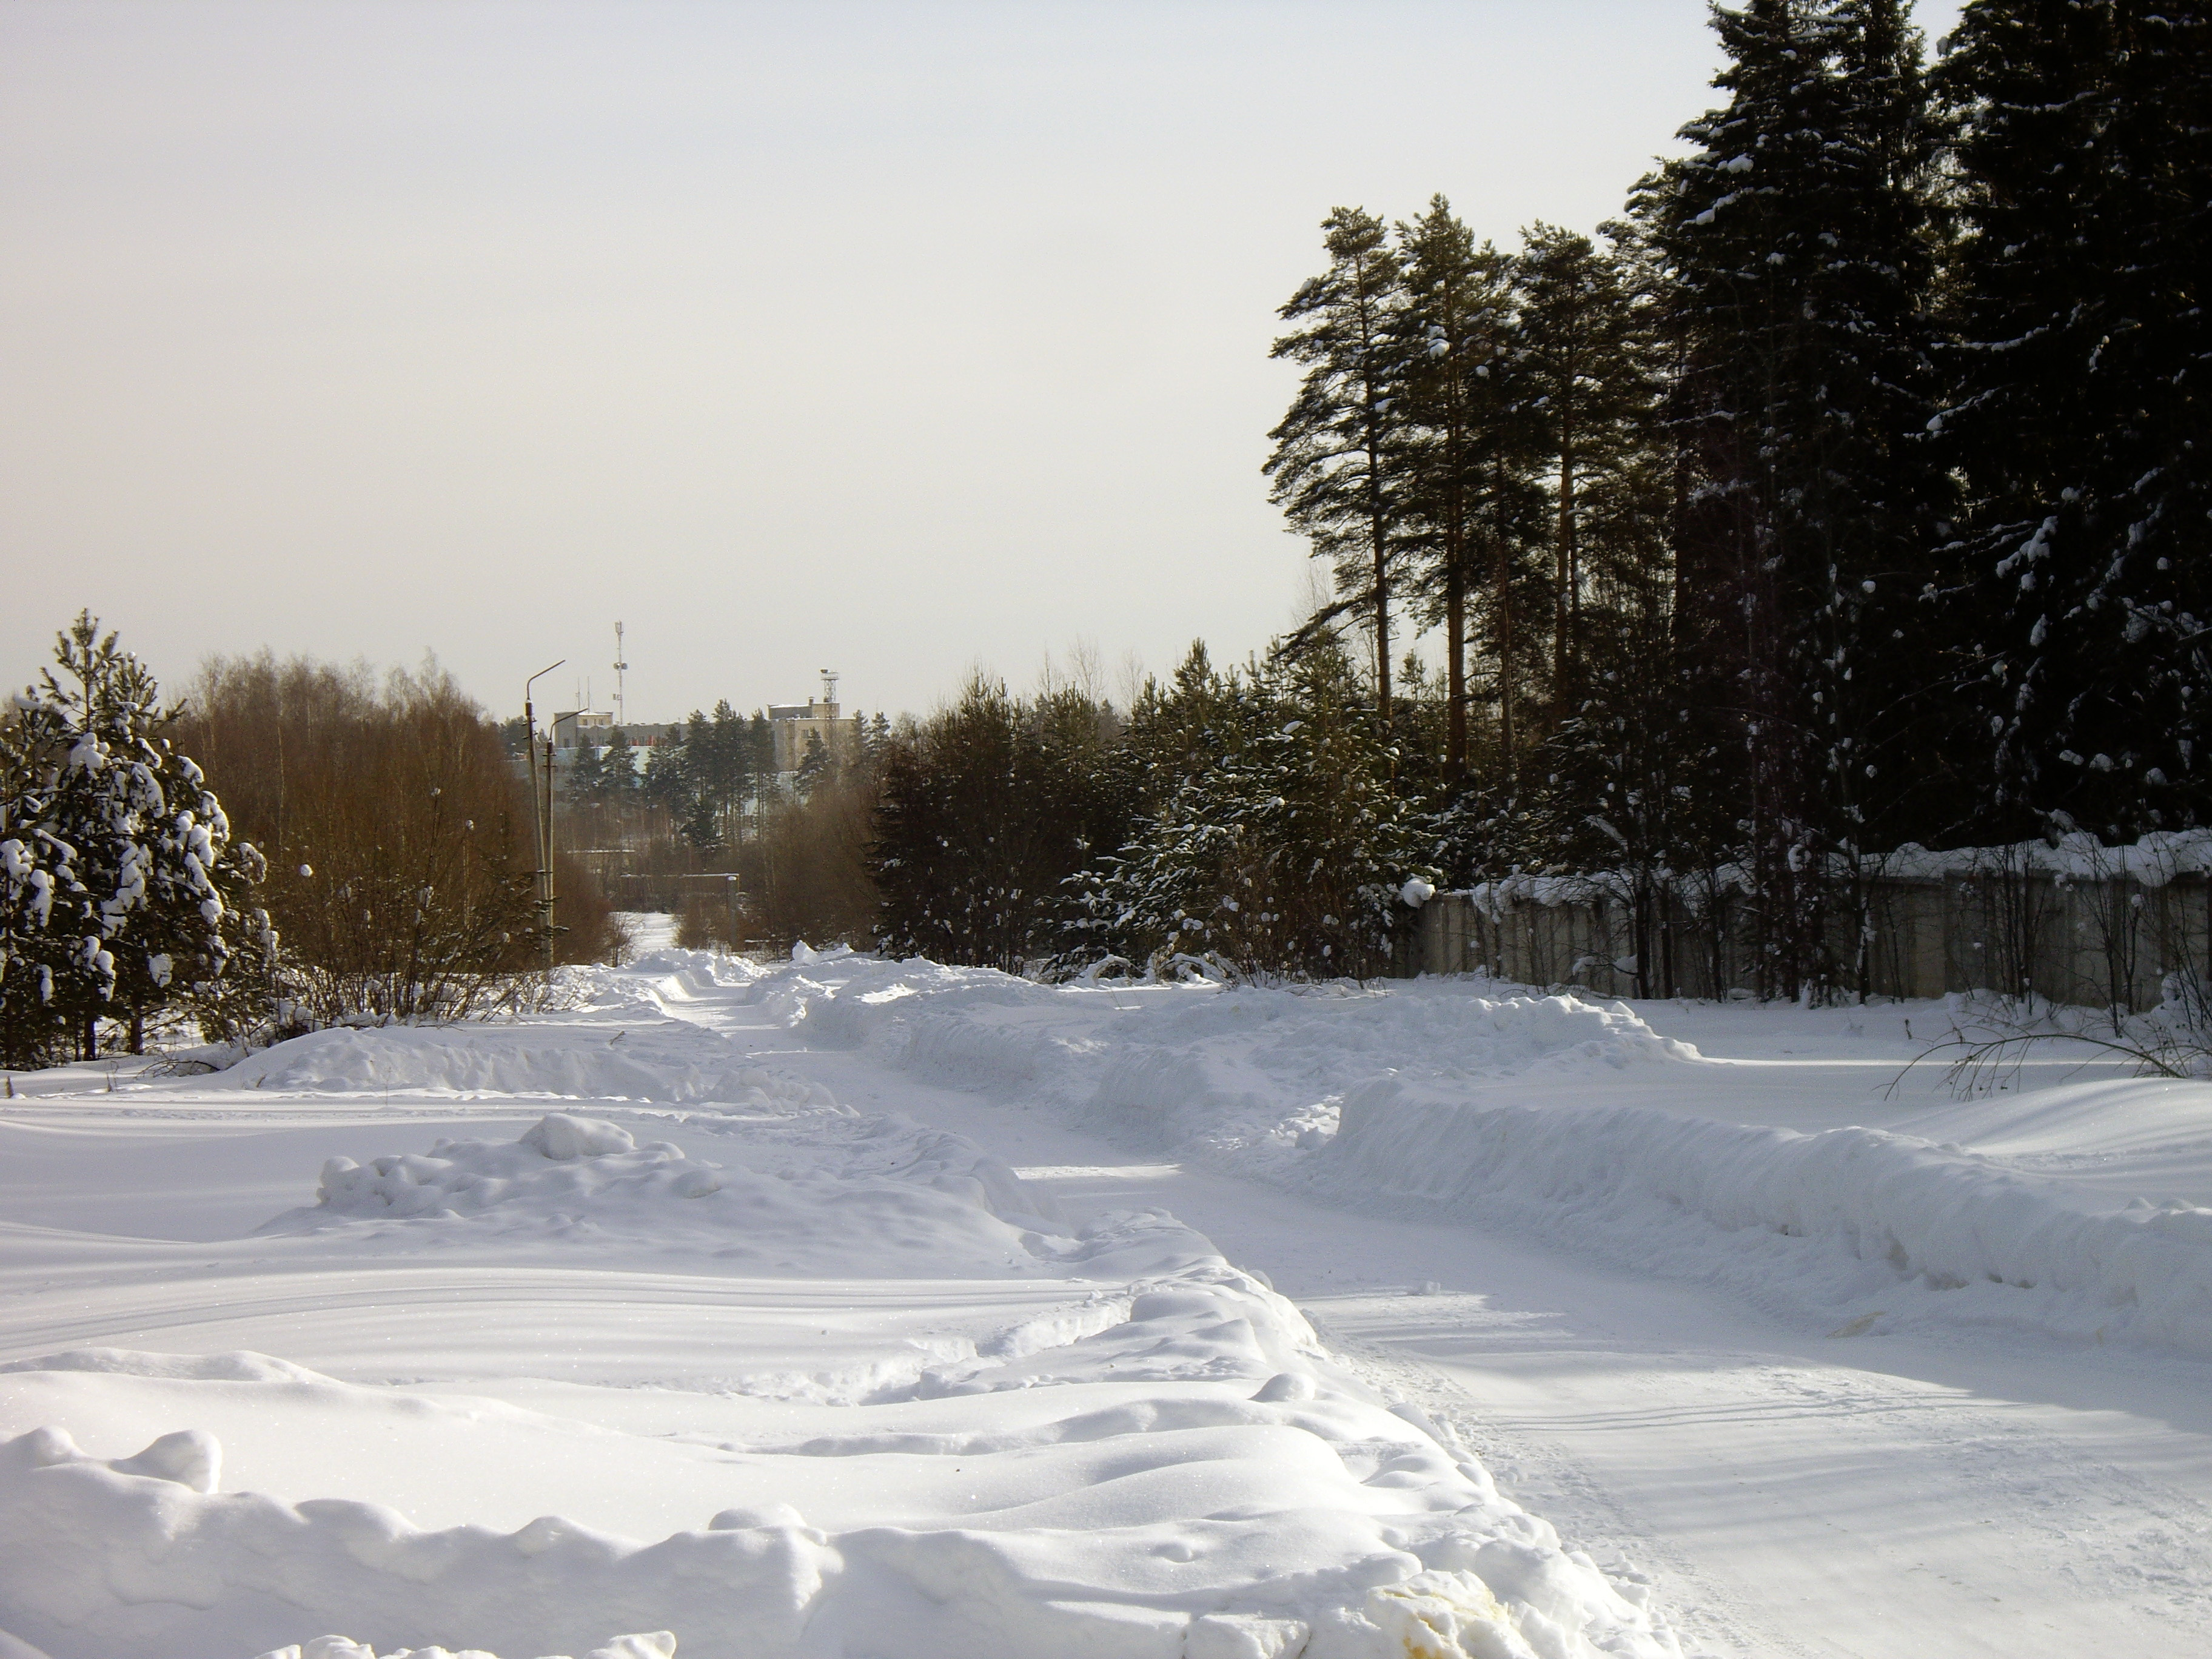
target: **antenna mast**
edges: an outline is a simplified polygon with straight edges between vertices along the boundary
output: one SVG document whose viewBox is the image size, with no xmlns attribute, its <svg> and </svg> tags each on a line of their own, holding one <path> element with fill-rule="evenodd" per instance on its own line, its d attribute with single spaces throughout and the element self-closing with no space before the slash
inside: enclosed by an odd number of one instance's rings
<svg viewBox="0 0 2212 1659">
<path fill-rule="evenodd" d="M 619 726 L 626 726 L 626 705 L 624 677 L 628 668 L 623 646 L 624 623 L 618 619 L 614 625 L 617 644 L 616 659 L 612 665 L 617 675 L 617 683 L 615 701 L 616 724 Z"/>
</svg>

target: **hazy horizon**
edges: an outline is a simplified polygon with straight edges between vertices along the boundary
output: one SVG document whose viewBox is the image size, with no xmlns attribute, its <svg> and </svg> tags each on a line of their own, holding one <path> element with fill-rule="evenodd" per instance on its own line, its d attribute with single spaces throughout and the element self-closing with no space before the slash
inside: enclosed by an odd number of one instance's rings
<svg viewBox="0 0 2212 1659">
<path fill-rule="evenodd" d="M 1258 472 L 1296 374 L 1267 358 L 1279 306 L 1321 263 L 1317 222 L 1338 203 L 1409 217 L 1441 190 L 1480 234 L 1505 241 L 1534 219 L 1591 229 L 1711 94 L 1717 51 L 1698 0 L 1473 3 L 774 4 L 52 3 L 0 10 L 0 338 L 8 386 L 0 482 L 13 599 L 0 623 L 4 675 L 18 684 L 46 659 L 52 632 L 88 605 L 173 686 L 209 654 L 270 650 L 407 666 L 430 650 L 495 712 L 519 710 L 524 675 L 565 656 L 540 698 L 566 707 L 580 682 L 609 702 L 617 618 L 627 623 L 632 718 L 668 721 L 726 696 L 743 708 L 805 698 L 833 667 L 848 708 L 922 710 L 979 664 L 1018 684 L 1087 640 L 1115 690 L 1132 654 L 1164 672 L 1196 635 L 1236 659 L 1287 626 L 1306 564 Z M 1923 9 L 1931 39 L 1956 10 Z"/>
</svg>

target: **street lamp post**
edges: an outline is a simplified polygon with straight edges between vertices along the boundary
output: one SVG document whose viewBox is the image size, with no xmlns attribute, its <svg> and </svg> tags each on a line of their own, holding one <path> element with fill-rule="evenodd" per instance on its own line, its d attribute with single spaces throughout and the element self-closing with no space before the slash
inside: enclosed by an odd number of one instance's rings
<svg viewBox="0 0 2212 1659">
<path fill-rule="evenodd" d="M 543 940 L 544 965 L 549 973 L 554 965 L 555 912 L 553 799 L 554 736 L 549 728 L 545 744 L 541 793 L 540 770 L 531 691 L 534 681 L 565 664 L 565 658 L 538 672 L 525 681 L 526 749 L 529 757 L 538 861 L 536 881 L 539 929 Z"/>
</svg>

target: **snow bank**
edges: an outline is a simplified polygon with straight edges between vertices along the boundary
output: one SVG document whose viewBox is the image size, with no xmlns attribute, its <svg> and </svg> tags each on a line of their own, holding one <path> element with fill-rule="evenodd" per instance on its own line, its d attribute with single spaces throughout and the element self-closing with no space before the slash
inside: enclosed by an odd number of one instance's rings
<svg viewBox="0 0 2212 1659">
<path fill-rule="evenodd" d="M 743 1062 L 720 1037 L 680 1015 L 684 1006 L 710 999 L 721 1003 L 744 997 L 766 971 L 742 959 L 671 948 L 657 951 L 630 969 L 568 968 L 560 970 L 555 994 L 558 1011 L 507 1021 L 422 1026 L 333 1028 L 278 1043 L 195 1084 L 210 1091 L 229 1093 L 240 1089 L 319 1094 L 399 1093 L 437 1098 L 501 1097 L 722 1104 L 757 1111 L 806 1110 L 832 1103 L 827 1093 L 799 1079 Z"/>
<path fill-rule="evenodd" d="M 855 1048 L 928 1079 L 997 1092 L 1044 1095 L 1125 1143 L 1213 1159 L 1246 1174 L 1261 1159 L 1330 1132 L 1342 1091 L 1394 1066 L 1451 1079 L 1604 1073 L 1698 1059 L 1695 1048 L 1660 1036 L 1626 1006 L 1556 995 L 1483 999 L 1458 986 L 1401 983 L 1390 987 L 1039 986 L 992 970 L 856 958 L 773 978 L 762 988 L 762 1000 L 810 1041 Z"/>
<path fill-rule="evenodd" d="M 1296 1152 L 1312 1150 L 1334 1131 L 1342 1092 L 1381 1072 L 1405 1066 L 1453 1080 L 1610 1072 L 1697 1058 L 1694 1049 L 1658 1036 L 1622 1005 L 1600 1006 L 1567 997 L 1449 998 L 1364 992 L 1331 999 L 1261 991 L 1218 996 L 1177 1008 L 1115 1047 L 1079 1111 L 1082 1121 L 1130 1144 L 1180 1152 L 1249 1174 L 1264 1166 L 1288 1174 Z M 921 1046 L 940 1051 L 957 1045 L 951 1030 L 939 1030 Z"/>
<path fill-rule="evenodd" d="M 1809 1133 L 1708 1121 L 1644 1109 L 1566 1105 L 1480 1107 L 1386 1077 L 1352 1092 L 1316 1178 L 1334 1189 L 1411 1198 L 1520 1225 L 1641 1263 L 1667 1260 L 1676 1273 L 1723 1279 L 1765 1302 L 1781 1296 L 1839 1311 L 1863 1311 L 1860 1333 L 1917 1315 L 2043 1328 L 2097 1340 L 2134 1340 L 2212 1358 L 2212 1211 L 2178 1203 L 2101 1214 L 2069 1206 L 2063 1194 L 1966 1154 L 1911 1137 L 1854 1127 Z"/>
<path fill-rule="evenodd" d="M 1040 987 L 986 970 L 857 960 L 772 974 L 758 994 L 804 1032 L 857 1047 L 931 1079 L 1052 1104 L 1121 1143 L 1363 1202 L 1389 1196 L 1455 1208 L 1621 1261 L 1714 1280 L 1778 1311 L 1868 1331 L 1961 1320 L 2212 1355 L 2212 1212 L 2176 1200 L 2124 1209 L 2094 1188 L 2034 1176 L 2113 1164 L 2115 1147 L 2096 1144 L 1980 1156 L 1954 1143 L 1982 1137 L 1930 1119 L 1928 1139 L 1855 1127 L 1813 1134 L 1717 1123 L 1641 1106 L 1593 1107 L 1577 1097 L 1572 1082 L 1700 1064 L 1696 1049 L 1662 1036 L 1627 1006 L 1565 996 L 1483 997 L 1458 981 L 1398 981 L 1386 988 Z M 2203 1150 L 2174 1146 L 2212 1108 L 2178 1119 L 2085 1097 L 2063 1116 L 2079 1141 L 2085 1115 L 2138 1125 L 2126 1175 L 2145 1180 Z"/>
</svg>

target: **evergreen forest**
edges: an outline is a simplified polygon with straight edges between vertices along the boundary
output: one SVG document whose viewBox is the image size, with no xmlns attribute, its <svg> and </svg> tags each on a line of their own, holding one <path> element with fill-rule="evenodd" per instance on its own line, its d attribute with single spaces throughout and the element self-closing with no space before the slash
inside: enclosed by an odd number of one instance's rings
<svg viewBox="0 0 2212 1659">
<path fill-rule="evenodd" d="M 2212 524 L 2203 276 L 2212 267 L 2212 24 L 2199 9 L 2135 0 L 1976 0 L 1931 52 L 1902 0 L 1758 0 L 1711 12 L 1726 59 L 1711 108 L 1593 235 L 1539 222 L 1509 248 L 1478 240 L 1441 196 L 1402 222 L 1342 205 L 1323 221 L 1321 268 L 1285 302 L 1275 354 L 1303 372 L 1264 468 L 1271 498 L 1334 577 L 1330 599 L 1259 660 L 1223 671 L 1202 650 L 1124 708 L 1067 687 L 1022 699 L 984 681 L 884 750 L 873 854 L 887 947 L 1009 967 L 1191 956 L 1252 971 L 1364 973 L 1385 966 L 1410 883 L 1465 884 L 1518 872 L 1616 871 L 1643 889 L 1731 890 L 1754 919 L 1765 994 L 1842 994 L 1865 876 L 1898 849 L 2085 835 L 2110 844 L 2212 823 L 2212 754 L 2200 729 L 2212 696 Z"/>
</svg>

